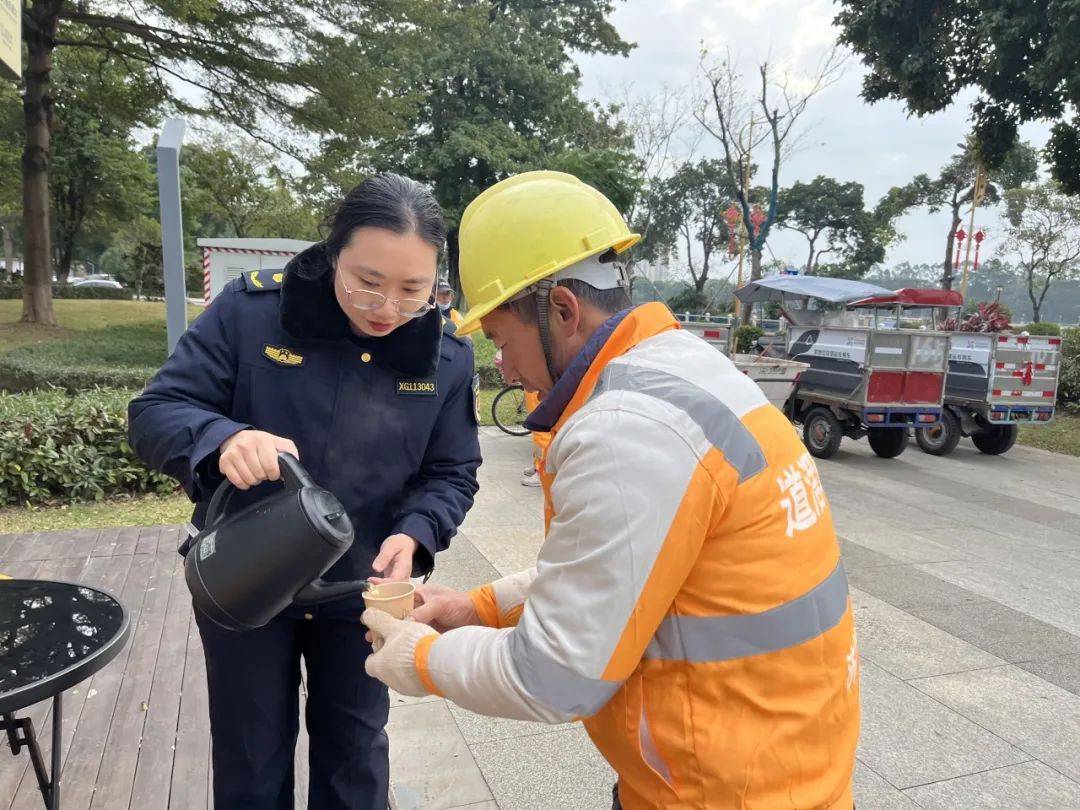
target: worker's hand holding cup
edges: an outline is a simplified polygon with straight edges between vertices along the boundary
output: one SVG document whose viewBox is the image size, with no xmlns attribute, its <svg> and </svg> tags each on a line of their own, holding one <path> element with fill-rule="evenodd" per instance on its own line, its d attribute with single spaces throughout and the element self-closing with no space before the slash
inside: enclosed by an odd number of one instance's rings
<svg viewBox="0 0 1080 810">
<path fill-rule="evenodd" d="M 369 629 L 368 636 L 373 645 L 373 653 L 365 659 L 365 671 L 371 676 L 378 679 L 400 694 L 416 697 L 421 697 L 431 693 L 422 681 L 415 665 L 417 645 L 427 636 L 438 637 L 437 633 L 429 627 L 414 621 L 397 619 L 383 611 L 369 608 L 362 616 L 362 620 Z"/>
<path fill-rule="evenodd" d="M 413 620 L 429 625 L 440 633 L 456 628 L 482 624 L 470 594 L 437 584 L 426 584 L 416 588 L 416 607 L 413 613 Z"/>
<path fill-rule="evenodd" d="M 299 453 L 293 441 L 262 431 L 249 429 L 238 432 L 222 443 L 219 449 L 219 470 L 237 489 L 244 490 L 266 481 L 278 481 L 281 477 L 278 456 L 279 452 L 286 452 L 299 459 Z"/>
</svg>

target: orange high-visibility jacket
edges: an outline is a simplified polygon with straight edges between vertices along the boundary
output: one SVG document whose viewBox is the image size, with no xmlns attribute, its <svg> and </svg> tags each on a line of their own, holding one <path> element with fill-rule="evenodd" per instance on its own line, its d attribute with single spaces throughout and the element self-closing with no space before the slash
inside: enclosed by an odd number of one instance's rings
<svg viewBox="0 0 1080 810">
<path fill-rule="evenodd" d="M 852 808 L 851 783 L 859 724 L 858 656 L 848 590 L 828 503 L 815 467 L 792 426 L 753 383 L 711 346 L 681 330 L 662 304 L 632 310 L 603 344 L 553 431 L 542 465 L 549 528 L 535 570 L 504 578 L 473 593 L 484 627 L 466 627 L 420 642 L 415 660 L 427 688 L 479 713 L 550 722 L 582 717 L 591 738 L 619 775 L 620 798 L 625 808 Z"/>
<path fill-rule="evenodd" d="M 534 431 L 531 434 L 534 445 L 534 455 L 538 467 L 544 450 L 550 443 L 552 437 L 550 432 Z M 525 406 L 527 411 L 531 413 L 537 408 L 540 402 L 539 394 L 536 392 L 525 390 Z"/>
</svg>

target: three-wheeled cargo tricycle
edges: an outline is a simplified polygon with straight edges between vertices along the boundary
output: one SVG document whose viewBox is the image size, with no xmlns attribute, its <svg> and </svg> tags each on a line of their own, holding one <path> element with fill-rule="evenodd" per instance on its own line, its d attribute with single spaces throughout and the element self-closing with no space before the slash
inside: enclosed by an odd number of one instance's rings
<svg viewBox="0 0 1080 810">
<path fill-rule="evenodd" d="M 780 302 L 782 315 L 787 322 L 786 358 L 807 363 L 784 407 L 792 421 L 802 424 L 804 440 L 812 456 L 830 458 L 837 451 L 844 436 L 855 439 L 866 436 L 875 454 L 891 459 L 905 450 L 910 428 L 936 425 L 941 416 L 949 337 L 944 333 L 922 328 L 910 328 L 904 312 L 910 307 L 925 307 L 921 295 L 910 301 L 903 291 L 895 292 L 864 282 L 819 277 L 783 276 L 754 281 L 735 292 L 744 303 Z"/>
<path fill-rule="evenodd" d="M 985 454 L 998 455 L 1005 453 L 1015 444 L 1020 424 L 1046 424 L 1054 418 L 1060 363 L 1061 337 L 954 331 L 950 335 L 949 363 L 941 422 L 933 426 L 916 430 L 916 440 L 922 450 L 933 455 L 946 455 L 954 450 L 962 437 L 970 437 L 976 448 Z M 959 310 L 953 308 L 933 313 L 939 327 L 944 319 Z"/>
</svg>

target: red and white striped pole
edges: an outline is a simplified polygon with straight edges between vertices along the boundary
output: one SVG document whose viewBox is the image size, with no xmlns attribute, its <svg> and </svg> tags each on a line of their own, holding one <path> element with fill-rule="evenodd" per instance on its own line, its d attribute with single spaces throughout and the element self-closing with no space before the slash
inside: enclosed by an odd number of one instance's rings
<svg viewBox="0 0 1080 810">
<path fill-rule="evenodd" d="M 210 250 L 204 247 L 202 251 L 202 256 L 203 272 L 204 276 L 203 280 L 204 292 L 204 305 L 208 306 L 211 298 L 211 285 L 210 262 Z"/>
</svg>

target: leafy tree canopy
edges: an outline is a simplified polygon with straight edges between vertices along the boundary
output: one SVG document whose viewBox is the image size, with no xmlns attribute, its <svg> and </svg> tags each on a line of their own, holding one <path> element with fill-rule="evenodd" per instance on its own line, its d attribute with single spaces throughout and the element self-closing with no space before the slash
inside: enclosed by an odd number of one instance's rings
<svg viewBox="0 0 1080 810">
<path fill-rule="evenodd" d="M 987 168 L 999 167 L 1018 140 L 1018 127 L 1025 122 L 1041 120 L 1055 123 L 1047 152 L 1053 175 L 1069 194 L 1080 194 L 1080 83 L 1076 79 L 1076 55 L 1080 48 L 1080 4 L 1075 0 L 957 0 L 909 0 L 905 2 L 867 2 L 863 0 L 840 0 L 841 10 L 834 21 L 841 30 L 840 41 L 852 47 L 869 69 L 861 95 L 870 103 L 889 98 L 903 101 L 910 112 L 920 116 L 945 110 L 964 89 L 973 88 L 980 93 L 972 108 L 977 153 Z"/>
</svg>

